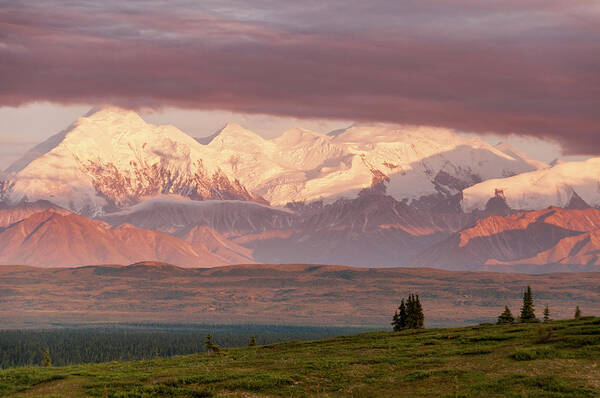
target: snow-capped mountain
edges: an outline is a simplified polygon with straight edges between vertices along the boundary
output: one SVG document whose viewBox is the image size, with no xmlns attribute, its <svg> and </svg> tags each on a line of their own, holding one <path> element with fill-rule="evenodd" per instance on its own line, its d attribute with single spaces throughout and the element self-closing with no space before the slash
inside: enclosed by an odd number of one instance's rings
<svg viewBox="0 0 600 398">
<path fill-rule="evenodd" d="M 543 162 L 536 162 L 515 151 L 509 154 L 477 138 L 464 138 L 447 129 L 425 127 L 376 124 L 355 125 L 331 135 L 326 135 L 302 129 L 292 129 L 275 139 L 267 140 L 237 125 L 228 125 L 208 141 L 207 146 L 217 150 L 226 157 L 221 164 L 222 169 L 253 192 L 263 197 L 273 205 L 284 205 L 291 202 L 304 201 L 308 202 L 320 199 L 331 201 L 343 196 L 349 198 L 356 197 L 361 190 L 379 182 L 386 182 L 388 194 L 398 199 L 410 202 L 435 195 L 446 197 L 457 194 L 464 188 L 490 178 L 504 177 L 547 167 Z"/>
<path fill-rule="evenodd" d="M 157 126 L 147 123 L 133 111 L 110 107 L 92 111 L 61 132 L 38 145 L 0 175 L 0 261 L 47 265 L 68 265 L 97 262 L 132 262 L 140 259 L 170 261 L 189 266 L 256 262 L 341 264 L 363 266 L 394 266 L 407 265 L 474 268 L 522 266 L 524 261 L 541 271 L 546 266 L 597 264 L 596 248 L 600 246 L 597 213 L 555 209 L 529 214 L 516 211 L 542 209 L 552 205 L 576 210 L 600 205 L 600 158 L 551 165 L 532 159 L 508 144 L 491 145 L 478 138 L 466 137 L 442 128 L 379 124 L 358 124 L 326 134 L 299 128 L 290 129 L 277 138 L 267 139 L 232 122 L 210 136 L 198 140 L 171 126 Z M 593 219 L 594 225 L 582 229 L 571 224 Z M 64 242 L 74 242 L 71 249 Z"/>
<path fill-rule="evenodd" d="M 530 157 L 520 151 L 512 145 L 507 142 L 500 142 L 493 147 L 508 155 L 515 159 L 531 165 L 535 169 L 544 169 L 549 167 L 550 165 L 546 163 Z"/>
<path fill-rule="evenodd" d="M 524 210 L 533 210 L 554 206 L 572 208 L 580 208 L 588 206 L 600 207 L 600 158 L 591 158 L 585 161 L 556 163 L 553 167 L 541 169 L 505 178 L 487 180 L 467 188 L 463 192 L 462 209 L 466 212 L 484 208 L 490 197 L 494 196 L 495 192 L 502 192 L 508 205 L 513 209 Z"/>
<path fill-rule="evenodd" d="M 161 194 L 174 194 L 200 200 L 209 199 L 261 200 L 249 192 L 237 181 L 231 180 L 220 170 L 218 158 L 211 149 L 199 144 L 190 136 L 171 126 L 154 126 L 147 123 L 134 112 L 115 108 L 105 108 L 91 112 L 60 133 L 34 148 L 21 159 L 7 169 L 9 176 L 0 187 L 2 198 L 11 202 L 43 200 L 49 200 L 61 206 L 82 214 L 94 215 L 134 204 L 145 198 Z"/>
<path fill-rule="evenodd" d="M 34 148 L 7 169 L 8 176 L 0 180 L 0 199 L 11 202 L 49 200 L 62 207 L 87 215 L 98 215 L 125 208 L 157 195 L 176 195 L 194 200 L 225 199 L 252 201 L 267 201 L 274 206 L 324 199 L 331 202 L 340 197 L 355 198 L 361 190 L 382 182 L 387 185 L 387 192 L 397 199 L 431 206 L 439 198 L 446 199 L 459 193 L 462 189 L 491 178 L 505 177 L 546 167 L 544 163 L 532 161 L 512 148 L 497 148 L 477 138 L 464 138 L 447 129 L 377 124 L 355 125 L 328 135 L 298 128 L 290 129 L 278 138 L 268 140 L 236 124 L 229 124 L 212 136 L 198 140 L 171 126 L 155 126 L 147 123 L 134 112 L 112 107 L 92 111 L 61 132 Z"/>
</svg>

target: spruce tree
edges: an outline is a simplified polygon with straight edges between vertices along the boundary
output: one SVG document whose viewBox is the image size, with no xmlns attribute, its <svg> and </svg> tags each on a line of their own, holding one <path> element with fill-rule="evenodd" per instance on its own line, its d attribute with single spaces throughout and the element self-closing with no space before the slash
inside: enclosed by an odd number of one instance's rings
<svg viewBox="0 0 600 398">
<path fill-rule="evenodd" d="M 546 304 L 544 311 L 544 322 L 548 322 L 550 319 L 550 314 L 548 305 Z"/>
<path fill-rule="evenodd" d="M 391 323 L 394 331 L 399 331 L 405 329 L 419 329 L 424 327 L 424 317 L 422 305 L 418 295 L 410 294 L 405 302 L 403 298 L 400 305 L 394 315 Z"/>
<path fill-rule="evenodd" d="M 403 298 L 399 307 L 399 324 L 400 330 L 405 329 L 407 326 L 407 313 L 406 306 Z"/>
<path fill-rule="evenodd" d="M 574 318 L 577 320 L 581 318 L 581 312 L 579 306 L 576 306 L 576 308 Z"/>
<path fill-rule="evenodd" d="M 408 329 L 412 329 L 416 328 L 416 319 L 415 314 L 416 316 L 415 305 L 415 300 L 413 294 L 410 294 L 407 299 L 406 308 L 407 315 L 406 326 Z"/>
<path fill-rule="evenodd" d="M 393 331 L 395 331 L 396 332 L 400 330 L 399 325 L 399 315 L 398 310 L 396 310 L 392 319 L 391 326 L 392 324 Z"/>
<path fill-rule="evenodd" d="M 424 327 L 424 317 L 423 310 L 419 297 L 419 295 L 416 295 L 415 302 L 414 307 L 415 305 L 415 328 L 420 329 Z"/>
<path fill-rule="evenodd" d="M 514 317 L 511 312 L 508 306 L 505 306 L 504 313 L 503 311 L 499 317 L 498 316 L 497 324 L 509 324 L 514 323 Z"/>
<path fill-rule="evenodd" d="M 521 308 L 521 312 L 519 320 L 521 322 L 535 322 L 537 321 L 534 310 L 534 306 L 532 294 L 530 286 L 527 286 L 527 290 L 524 292 L 523 299 L 523 304 Z"/>
<path fill-rule="evenodd" d="M 418 295 L 410 294 L 407 299 L 405 309 L 405 322 L 402 322 L 403 314 L 402 307 L 399 309 L 401 310 L 398 317 L 404 326 L 402 328 L 415 329 L 424 328 L 424 318 L 422 306 Z"/>
<path fill-rule="evenodd" d="M 398 331 L 402 330 L 406 328 L 407 316 L 406 306 L 404 300 L 405 299 L 401 299 L 401 303 L 397 310 L 395 312 L 392 322 L 393 329 L 394 331 Z"/>
<path fill-rule="evenodd" d="M 255 336 L 251 336 L 250 340 L 248 344 L 249 347 L 252 347 L 257 345 L 256 341 Z"/>
<path fill-rule="evenodd" d="M 48 346 L 45 350 L 44 357 L 42 361 L 42 366 L 45 367 L 50 367 L 51 365 L 51 360 Z"/>
</svg>

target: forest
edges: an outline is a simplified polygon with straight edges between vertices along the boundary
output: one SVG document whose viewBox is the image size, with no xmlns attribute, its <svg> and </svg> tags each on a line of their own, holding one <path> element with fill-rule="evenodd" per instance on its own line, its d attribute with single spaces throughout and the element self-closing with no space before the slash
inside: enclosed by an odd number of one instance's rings
<svg viewBox="0 0 600 398">
<path fill-rule="evenodd" d="M 213 335 L 215 344 L 224 347 L 238 347 L 247 346 L 253 335 L 259 345 L 288 341 L 306 341 L 372 330 L 368 328 L 267 325 L 202 325 L 138 324 L 119 324 L 100 327 L 68 328 L 37 330 L 0 330 L 0 369 L 21 366 L 42 365 L 47 348 L 53 366 L 121 360 L 134 360 L 206 352 L 205 340 L 207 334 Z"/>
</svg>

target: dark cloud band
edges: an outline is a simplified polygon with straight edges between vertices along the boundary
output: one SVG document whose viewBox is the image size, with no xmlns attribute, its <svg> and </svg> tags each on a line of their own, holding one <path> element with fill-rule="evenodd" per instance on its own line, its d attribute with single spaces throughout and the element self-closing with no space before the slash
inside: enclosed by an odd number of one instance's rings
<svg viewBox="0 0 600 398">
<path fill-rule="evenodd" d="M 559 140 L 568 153 L 599 154 L 600 146 L 600 6 L 591 1 L 505 1 L 490 3 L 471 0 L 439 1 L 301 2 L 272 1 L 232 2 L 202 2 L 203 7 L 180 0 L 165 7 L 159 2 L 0 2 L 0 105 L 18 105 L 41 100 L 69 104 L 111 103 L 131 107 L 155 107 L 170 106 L 295 116 L 385 121 L 446 126 L 468 131 L 525 134 Z"/>
</svg>

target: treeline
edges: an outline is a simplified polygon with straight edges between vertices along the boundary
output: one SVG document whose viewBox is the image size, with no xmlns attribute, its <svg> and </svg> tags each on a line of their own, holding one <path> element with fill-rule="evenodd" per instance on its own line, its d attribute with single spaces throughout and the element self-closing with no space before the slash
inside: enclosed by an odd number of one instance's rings
<svg viewBox="0 0 600 398">
<path fill-rule="evenodd" d="M 247 346 L 253 335 L 257 344 L 261 345 L 294 340 L 310 340 L 360 332 L 373 329 L 363 328 L 333 328 L 257 325 L 233 326 L 195 327 L 182 327 L 185 331 L 167 331 L 163 325 L 159 331 L 122 330 L 113 328 L 99 330 L 95 329 L 19 330 L 0 330 L 0 368 L 34 365 L 41 365 L 44 361 L 47 348 L 53 366 L 121 360 L 135 360 L 203 352 L 207 350 L 205 343 L 207 333 L 213 334 L 215 343 L 222 347 L 230 347 Z"/>
<path fill-rule="evenodd" d="M 511 324 L 516 322 L 521 323 L 535 323 L 540 321 L 536 316 L 533 296 L 532 291 L 530 286 L 527 287 L 523 295 L 523 302 L 520 310 L 520 314 L 516 319 L 513 315 L 508 305 L 506 305 L 503 312 L 498 316 L 497 324 Z M 548 304 L 546 304 L 543 313 L 543 321 L 547 322 L 551 320 L 550 315 L 550 309 Z M 578 305 L 576 306 L 574 314 L 574 319 L 581 319 L 581 311 Z"/>
</svg>

